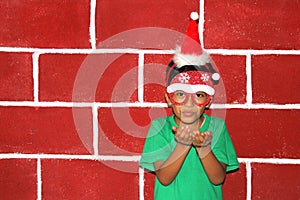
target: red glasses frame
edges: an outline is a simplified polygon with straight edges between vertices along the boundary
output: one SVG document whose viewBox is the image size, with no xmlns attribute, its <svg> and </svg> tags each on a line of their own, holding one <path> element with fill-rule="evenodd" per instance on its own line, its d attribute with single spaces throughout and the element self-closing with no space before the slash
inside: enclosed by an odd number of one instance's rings
<svg viewBox="0 0 300 200">
<path fill-rule="evenodd" d="M 191 97 L 194 104 L 201 107 L 204 106 L 206 106 L 209 102 L 211 100 L 211 96 L 207 94 L 206 93 L 207 97 L 207 100 L 203 103 L 200 104 L 196 102 L 195 97 L 196 93 L 190 93 L 184 92 L 186 95 L 186 97 L 184 101 L 180 103 L 175 101 L 174 98 L 175 92 L 171 92 L 173 93 L 168 93 L 169 98 L 171 101 L 173 105 L 179 105 L 181 106 L 187 103 L 189 99 L 189 97 Z"/>
</svg>

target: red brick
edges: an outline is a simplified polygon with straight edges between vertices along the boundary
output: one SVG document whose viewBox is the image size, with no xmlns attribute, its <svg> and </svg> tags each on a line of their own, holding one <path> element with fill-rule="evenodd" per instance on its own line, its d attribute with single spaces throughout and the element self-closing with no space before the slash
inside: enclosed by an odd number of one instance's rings
<svg viewBox="0 0 300 200">
<path fill-rule="evenodd" d="M 58 101 L 89 102 L 100 101 L 102 102 L 137 101 L 137 93 L 135 92 L 137 89 L 137 55 L 129 54 L 92 54 L 88 55 L 68 54 L 46 54 L 40 56 L 40 95 L 40 101 Z"/>
<path fill-rule="evenodd" d="M 146 136 L 152 119 L 170 114 L 170 111 L 163 108 L 100 108 L 98 112 L 99 128 L 99 154 L 118 155 L 137 155 L 142 152 L 144 144 L 144 140 Z"/>
<path fill-rule="evenodd" d="M 26 200 L 37 199 L 37 183 L 36 164 L 37 166 L 36 160 L 28 159 L 0 159 L 0 189 L 1 199 L 11 200 L 20 199 Z"/>
<path fill-rule="evenodd" d="M 264 164 L 256 164 L 252 164 L 252 200 L 261 199 L 299 199 L 300 189 L 300 182 L 299 177 L 300 169 L 300 165 L 286 165 Z"/>
<path fill-rule="evenodd" d="M 181 0 L 175 2 L 171 0 L 165 1 L 149 1 L 145 0 L 139 1 L 125 1 L 111 0 L 113 1 L 97 0 L 96 27 L 96 35 L 98 39 L 98 43 L 115 35 L 129 30 L 133 30 L 137 28 L 151 27 L 166 28 L 171 31 L 174 30 L 185 34 L 188 25 L 190 12 L 195 11 L 199 11 L 199 1 L 193 0 L 188 2 Z M 144 39 L 158 39 L 151 37 L 148 35 L 141 41 L 134 44 L 145 48 L 149 48 L 149 46 L 144 45 Z M 169 46 L 165 46 L 161 43 L 160 47 L 169 49 Z M 125 47 L 124 43 L 120 43 L 120 46 Z M 165 35 L 160 37 L 168 39 Z M 173 45 L 175 45 L 175 41 L 173 41 Z M 170 42 L 166 41 L 164 42 L 168 43 Z"/>
<path fill-rule="evenodd" d="M 144 64 L 145 62 L 144 71 L 144 101 L 149 102 L 165 102 L 164 94 L 166 90 L 165 85 L 166 87 L 166 68 L 173 56 L 174 55 L 163 55 L 147 54 L 146 56 L 145 54 L 145 59 Z"/>
<path fill-rule="evenodd" d="M 44 54 L 39 56 L 39 100 L 44 101 L 72 101 L 72 92 L 77 73 L 85 59 L 88 55 L 53 54 Z"/>
<path fill-rule="evenodd" d="M 28 1 L 1 1 L 0 6 L 0 15 L 1 19 L 0 24 L 1 28 L 0 33 L 0 45 L 3 46 L 38 47 L 45 48 L 70 48 L 79 47 L 83 48 L 90 47 L 89 38 L 89 21 L 90 9 L 89 0 L 80 0 L 75 2 L 71 0 L 63 1 L 57 0 L 35 1 L 32 0 Z"/>
<path fill-rule="evenodd" d="M 234 171 L 227 174 L 225 182 L 223 186 L 223 196 L 224 200 L 245 200 L 246 198 L 247 191 L 246 190 L 246 186 L 247 182 L 246 177 L 246 168 L 245 164 L 240 163 L 240 167 L 238 171 Z"/>
<path fill-rule="evenodd" d="M 33 70 L 32 61 L 32 55 L 28 53 L 5 53 L 1 52 L 0 55 L 0 100 L 6 101 L 9 100 L 19 100 L 28 101 L 33 100 L 33 77 L 32 68 Z"/>
<path fill-rule="evenodd" d="M 145 179 L 144 186 L 144 196 L 145 200 L 153 200 L 154 194 L 153 196 L 154 192 L 155 176 L 155 174 L 154 173 L 146 172 L 144 174 L 144 181 Z"/>
<path fill-rule="evenodd" d="M 290 55 L 265 55 L 261 56 L 252 56 L 252 73 L 253 103 L 274 103 L 278 104 L 299 103 L 300 96 L 297 91 L 299 90 L 300 86 L 300 81 L 298 75 L 300 72 L 299 66 L 300 64 L 300 56 Z"/>
<path fill-rule="evenodd" d="M 77 127 L 75 127 L 75 123 L 72 114 L 72 108 L 49 108 L 17 107 L 0 107 L 0 125 L 1 129 L 0 136 L 0 148 L 2 153 L 51 153 L 56 154 L 60 153 L 73 154 L 87 154 L 92 151 L 92 121 L 91 110 L 86 108 L 77 108 L 76 110 L 81 115 L 76 117 L 77 121 Z M 84 123 L 80 122 L 80 120 L 84 120 Z M 78 133 L 76 129 L 81 130 Z"/>
<path fill-rule="evenodd" d="M 245 1 L 234 1 L 228 0 L 222 1 L 214 0 L 205 2 L 205 27 L 204 38 L 205 48 L 217 48 L 250 49 L 299 49 L 300 45 L 299 37 L 300 37 L 299 27 L 300 21 L 299 15 L 300 3 L 299 1 L 283 1 L 279 0 L 271 1 L 259 1 L 255 0 Z"/>
<path fill-rule="evenodd" d="M 121 54 L 113 60 L 111 60 L 111 64 L 107 66 L 107 67 L 101 76 L 98 83 L 98 87 L 96 93 L 96 101 L 105 102 L 134 102 L 138 100 L 137 96 L 138 84 L 138 56 L 133 54 L 127 54 L 121 55 Z"/>
<path fill-rule="evenodd" d="M 124 199 L 137 200 L 139 196 L 138 175 L 137 173 L 127 173 L 110 167 L 99 161 L 83 160 L 42 160 L 43 194 L 43 199 L 47 200 L 56 199 L 88 199 L 86 200 L 95 199 Z M 130 163 L 133 168 L 137 169 L 137 163 Z"/>
<path fill-rule="evenodd" d="M 269 109 L 249 110 L 231 109 L 227 110 L 226 117 L 227 125 L 235 146 L 238 157 L 258 157 L 295 158 L 299 158 L 300 154 L 300 151 L 298 147 L 299 143 L 297 139 L 298 137 L 299 123 L 300 119 L 299 110 L 277 110 Z"/>
<path fill-rule="evenodd" d="M 222 80 L 216 87 L 216 93 L 214 101 L 216 103 L 238 103 L 242 104 L 246 102 L 246 74 L 245 70 L 246 66 L 246 58 L 243 56 L 230 56 L 212 55 L 213 62 L 215 63 L 216 68 L 219 72 L 221 76 Z"/>
</svg>

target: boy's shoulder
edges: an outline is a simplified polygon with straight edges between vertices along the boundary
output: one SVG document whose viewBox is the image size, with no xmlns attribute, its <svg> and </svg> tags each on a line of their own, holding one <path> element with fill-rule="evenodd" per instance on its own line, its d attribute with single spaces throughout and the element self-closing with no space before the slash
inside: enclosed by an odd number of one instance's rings
<svg viewBox="0 0 300 200">
<path fill-rule="evenodd" d="M 209 115 L 205 114 L 202 114 L 212 122 L 219 123 L 223 124 L 222 123 L 226 124 L 225 123 L 225 122 L 222 118 Z"/>
<path fill-rule="evenodd" d="M 207 125 L 210 129 L 217 129 L 217 130 L 221 129 L 221 130 L 226 127 L 226 123 L 222 118 L 208 115 L 206 114 L 203 115 L 206 117 L 206 121 Z"/>
<path fill-rule="evenodd" d="M 152 125 L 159 125 L 163 126 L 167 124 L 172 124 L 173 118 L 173 116 L 166 116 L 162 117 L 156 118 L 152 120 Z"/>
<path fill-rule="evenodd" d="M 170 121 L 171 118 L 172 120 L 173 115 L 171 116 L 167 116 L 159 117 L 152 120 L 155 121 L 167 121 L 165 120 Z"/>
<path fill-rule="evenodd" d="M 164 135 L 165 138 L 166 133 L 168 136 L 169 130 L 170 132 L 172 126 L 174 125 L 172 121 L 172 120 L 174 121 L 172 116 L 166 116 L 164 117 L 156 118 L 152 120 L 149 132 L 147 137 L 150 137 L 158 135 Z"/>
</svg>

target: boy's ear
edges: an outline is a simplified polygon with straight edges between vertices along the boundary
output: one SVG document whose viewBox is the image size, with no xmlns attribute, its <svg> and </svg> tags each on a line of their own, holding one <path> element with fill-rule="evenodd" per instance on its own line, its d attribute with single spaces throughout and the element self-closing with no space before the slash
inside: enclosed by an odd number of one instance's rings
<svg viewBox="0 0 300 200">
<path fill-rule="evenodd" d="M 170 107 L 172 106 L 172 103 L 168 95 L 167 94 L 166 92 L 164 95 L 165 96 L 166 102 L 169 108 Z"/>
<path fill-rule="evenodd" d="M 205 109 L 209 109 L 213 101 L 213 97 L 212 97 L 208 104 L 205 106 Z"/>
</svg>

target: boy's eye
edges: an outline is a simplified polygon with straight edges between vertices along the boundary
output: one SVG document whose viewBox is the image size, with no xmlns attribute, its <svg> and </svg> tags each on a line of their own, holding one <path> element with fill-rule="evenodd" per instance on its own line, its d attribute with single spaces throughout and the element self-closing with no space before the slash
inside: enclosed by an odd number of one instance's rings
<svg viewBox="0 0 300 200">
<path fill-rule="evenodd" d="M 175 94 L 178 96 L 184 96 L 186 95 L 182 92 L 180 92 Z"/>
<path fill-rule="evenodd" d="M 185 93 L 181 91 L 177 91 L 179 92 L 175 92 L 175 95 L 179 97 L 184 97 L 185 95 Z"/>
<path fill-rule="evenodd" d="M 205 93 L 201 93 L 199 92 L 194 95 L 198 98 L 206 97 L 205 96 L 207 95 Z"/>
</svg>

